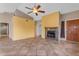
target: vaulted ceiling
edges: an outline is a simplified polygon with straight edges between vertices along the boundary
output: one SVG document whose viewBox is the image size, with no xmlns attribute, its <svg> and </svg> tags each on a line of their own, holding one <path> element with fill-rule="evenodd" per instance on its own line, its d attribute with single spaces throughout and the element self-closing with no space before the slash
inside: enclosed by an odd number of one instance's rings
<svg viewBox="0 0 79 59">
<path fill-rule="evenodd" d="M 32 13 L 28 15 L 32 16 L 35 20 L 40 20 L 43 15 L 46 15 L 53 12 L 58 11 L 63 14 L 64 13 L 73 12 L 71 11 L 79 10 L 79 3 L 38 3 L 41 5 L 41 9 L 46 11 L 46 13 L 45 14 L 39 13 L 39 15 L 37 16 L 34 14 Z M 25 8 L 26 6 L 32 8 L 36 3 L 0 3 L 0 13 L 5 12 L 13 12 L 17 9 L 27 14 L 27 12 L 31 11 L 30 10 Z M 39 4 L 37 4 L 37 5 L 38 5 Z"/>
</svg>

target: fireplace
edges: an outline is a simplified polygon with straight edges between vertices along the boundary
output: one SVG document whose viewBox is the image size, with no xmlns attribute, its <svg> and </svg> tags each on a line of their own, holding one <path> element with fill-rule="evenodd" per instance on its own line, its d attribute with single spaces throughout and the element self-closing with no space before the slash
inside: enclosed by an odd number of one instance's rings
<svg viewBox="0 0 79 59">
<path fill-rule="evenodd" d="M 50 27 L 52 28 L 46 27 L 45 31 L 46 35 L 45 33 L 45 38 L 57 39 L 58 37 L 58 28 Z"/>
<path fill-rule="evenodd" d="M 47 33 L 47 37 L 51 38 L 55 38 L 56 36 L 55 31 L 52 31 L 48 30 Z"/>
</svg>

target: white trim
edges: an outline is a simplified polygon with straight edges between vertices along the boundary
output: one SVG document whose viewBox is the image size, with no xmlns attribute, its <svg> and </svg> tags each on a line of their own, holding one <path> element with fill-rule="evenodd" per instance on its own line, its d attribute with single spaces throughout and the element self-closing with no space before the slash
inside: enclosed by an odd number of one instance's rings
<svg viewBox="0 0 79 59">
<path fill-rule="evenodd" d="M 60 25 L 58 28 L 58 41 L 60 41 Z"/>
<path fill-rule="evenodd" d="M 65 19 L 65 41 L 67 38 L 67 21 Z"/>
</svg>

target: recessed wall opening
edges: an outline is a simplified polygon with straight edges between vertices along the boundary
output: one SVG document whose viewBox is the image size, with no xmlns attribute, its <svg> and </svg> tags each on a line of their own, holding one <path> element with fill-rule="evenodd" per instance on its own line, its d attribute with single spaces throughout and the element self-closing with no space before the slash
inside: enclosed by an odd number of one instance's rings
<svg viewBox="0 0 79 59">
<path fill-rule="evenodd" d="M 61 38 L 65 38 L 65 21 L 62 21 L 61 24 L 61 35 L 60 33 L 61 37 Z"/>
<path fill-rule="evenodd" d="M 9 36 L 9 24 L 7 23 L 0 23 L 0 37 Z"/>
<path fill-rule="evenodd" d="M 48 38 L 58 40 L 58 28 L 56 27 L 46 27 L 45 30 L 45 38 Z"/>
</svg>

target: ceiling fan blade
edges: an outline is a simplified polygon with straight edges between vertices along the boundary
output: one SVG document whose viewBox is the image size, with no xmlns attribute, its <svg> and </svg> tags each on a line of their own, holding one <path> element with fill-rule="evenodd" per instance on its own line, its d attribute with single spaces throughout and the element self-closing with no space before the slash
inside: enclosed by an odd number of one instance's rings
<svg viewBox="0 0 79 59">
<path fill-rule="evenodd" d="M 38 5 L 37 8 L 38 9 L 42 6 Z"/>
<path fill-rule="evenodd" d="M 26 7 L 24 7 L 28 9 L 33 10 L 32 8 Z"/>
<path fill-rule="evenodd" d="M 45 13 L 45 11 L 40 10 L 37 12 Z"/>
<path fill-rule="evenodd" d="M 34 13 L 36 14 L 37 17 L 38 15 L 38 13 Z"/>
<path fill-rule="evenodd" d="M 31 11 L 26 14 L 29 14 L 33 12 L 34 11 Z"/>
</svg>

